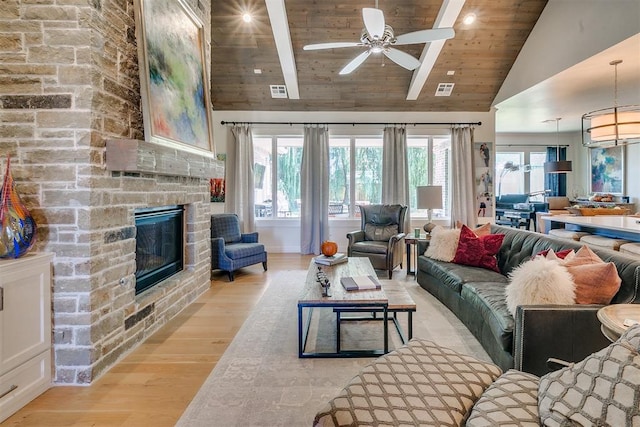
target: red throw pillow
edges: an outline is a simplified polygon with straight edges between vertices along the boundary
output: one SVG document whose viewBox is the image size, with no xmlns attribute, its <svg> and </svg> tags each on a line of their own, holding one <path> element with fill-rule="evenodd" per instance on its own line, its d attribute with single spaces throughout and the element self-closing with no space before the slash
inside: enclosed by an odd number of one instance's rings
<svg viewBox="0 0 640 427">
<path fill-rule="evenodd" d="M 505 236 L 502 234 L 491 234 L 484 236 L 478 236 L 464 224 L 461 229 L 459 241 L 455 257 L 452 262 L 459 264 L 481 267 L 499 272 L 495 256 L 499 250 Z"/>
<path fill-rule="evenodd" d="M 573 252 L 573 249 L 567 249 L 555 252 L 556 257 L 564 260 L 569 253 Z M 532 259 L 538 256 L 541 256 L 546 257 L 549 252 L 549 248 L 545 250 L 541 251 L 536 254 L 532 257 Z"/>
</svg>

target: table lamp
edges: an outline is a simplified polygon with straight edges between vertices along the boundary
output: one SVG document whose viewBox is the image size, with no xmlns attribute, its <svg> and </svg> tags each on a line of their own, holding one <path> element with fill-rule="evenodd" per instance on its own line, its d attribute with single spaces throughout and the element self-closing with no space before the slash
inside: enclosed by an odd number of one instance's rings
<svg viewBox="0 0 640 427">
<path fill-rule="evenodd" d="M 425 232 L 430 233 L 436 225 L 431 222 L 432 216 L 432 209 L 443 209 L 442 198 L 442 186 L 419 186 L 417 189 L 417 205 L 418 209 L 427 209 L 427 223 L 423 226 Z"/>
</svg>

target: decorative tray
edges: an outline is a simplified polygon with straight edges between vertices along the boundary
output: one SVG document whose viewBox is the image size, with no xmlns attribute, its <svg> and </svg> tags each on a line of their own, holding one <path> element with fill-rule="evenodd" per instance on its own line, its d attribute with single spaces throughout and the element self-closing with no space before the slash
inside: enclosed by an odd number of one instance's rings
<svg viewBox="0 0 640 427">
<path fill-rule="evenodd" d="M 576 215 L 583 216 L 608 215 L 628 215 L 631 211 L 627 208 L 605 208 L 601 207 L 597 208 L 583 208 L 567 207 L 566 209 L 571 213 Z"/>
</svg>

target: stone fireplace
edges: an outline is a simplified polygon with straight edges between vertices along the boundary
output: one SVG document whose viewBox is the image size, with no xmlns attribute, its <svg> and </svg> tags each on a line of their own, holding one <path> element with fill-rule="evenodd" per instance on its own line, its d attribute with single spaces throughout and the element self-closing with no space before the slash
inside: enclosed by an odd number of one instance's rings
<svg viewBox="0 0 640 427">
<path fill-rule="evenodd" d="M 209 178 L 223 178 L 223 165 L 209 153 L 188 151 L 145 142 L 142 117 L 133 0 L 72 3 L 8 2 L 1 7 L 10 40 L 2 54 L 3 71 L 0 77 L 0 157 L 12 156 L 12 171 L 18 190 L 38 225 L 37 243 L 33 250 L 53 253 L 53 329 L 54 381 L 59 384 L 89 384 L 208 289 L 210 285 L 210 203 Z M 152 287 L 136 295 L 135 211 L 139 209 L 182 205 L 184 212 L 184 253 L 182 270 Z M 206 40 L 210 39 L 211 0 L 185 0 L 204 23 Z M 124 152 L 123 161 L 114 166 L 111 161 Z M 109 152 L 110 140 L 114 140 L 114 150 Z"/>
<path fill-rule="evenodd" d="M 136 268 L 135 275 L 135 294 L 138 295 L 183 270 L 184 240 L 184 205 L 137 209 L 135 211 Z"/>
</svg>

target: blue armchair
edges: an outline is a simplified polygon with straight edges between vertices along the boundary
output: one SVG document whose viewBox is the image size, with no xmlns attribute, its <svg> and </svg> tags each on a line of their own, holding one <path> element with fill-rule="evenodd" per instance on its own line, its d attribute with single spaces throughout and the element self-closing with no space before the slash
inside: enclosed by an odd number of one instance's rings
<svg viewBox="0 0 640 427">
<path fill-rule="evenodd" d="M 265 271 L 267 271 L 267 254 L 263 244 L 258 243 L 258 233 L 240 233 L 239 219 L 236 214 L 216 214 L 211 216 L 211 240 L 212 256 L 211 261 L 213 270 L 219 269 L 228 272 L 229 281 L 234 281 L 234 272 L 240 268 L 261 262 Z"/>
</svg>

